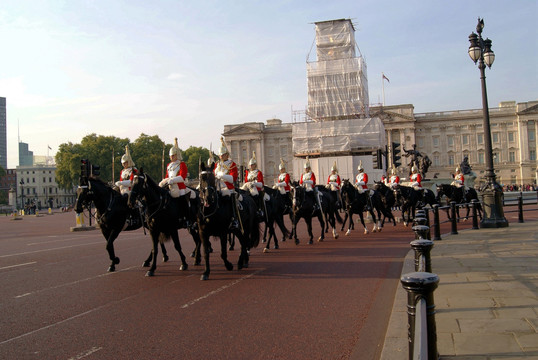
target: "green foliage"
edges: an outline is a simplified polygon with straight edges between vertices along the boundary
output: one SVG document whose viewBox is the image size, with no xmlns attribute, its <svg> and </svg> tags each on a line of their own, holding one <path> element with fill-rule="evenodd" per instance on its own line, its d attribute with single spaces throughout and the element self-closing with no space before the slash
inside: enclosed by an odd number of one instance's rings
<svg viewBox="0 0 538 360">
<path fill-rule="evenodd" d="M 84 137 L 80 144 L 67 143 L 61 144 L 55 158 L 57 166 L 56 179 L 59 187 L 63 189 L 69 189 L 79 184 L 81 159 L 87 159 L 94 165 L 100 165 L 100 177 L 103 181 L 110 182 L 118 180 L 122 169 L 121 158 L 125 153 L 125 145 L 129 146 L 131 156 L 137 168 L 142 169 L 158 182 L 163 177 L 166 167 L 170 160 L 168 154 L 172 144 L 165 144 L 157 135 L 151 136 L 142 133 L 132 144 L 128 138 L 119 138 L 112 136 L 104 136 L 93 133 Z M 198 177 L 198 163 L 200 156 L 205 163 L 209 156 L 209 150 L 205 148 L 192 146 L 181 154 L 188 167 L 190 180 Z"/>
</svg>

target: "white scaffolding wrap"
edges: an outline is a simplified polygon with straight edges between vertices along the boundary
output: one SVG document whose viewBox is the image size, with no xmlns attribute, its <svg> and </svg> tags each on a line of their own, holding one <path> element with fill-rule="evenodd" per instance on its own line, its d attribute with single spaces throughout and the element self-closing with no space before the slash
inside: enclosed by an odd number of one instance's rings
<svg viewBox="0 0 538 360">
<path fill-rule="evenodd" d="M 384 148 L 385 144 L 385 132 L 382 120 L 378 118 L 363 118 L 359 119 L 352 119 L 332 121 L 297 123 L 292 125 L 292 142 L 294 154 L 307 154 L 312 153 L 329 154 L 354 151 L 362 149 L 375 149 Z"/>
<path fill-rule="evenodd" d="M 322 121 L 353 117 L 358 115 L 369 116 L 369 101 L 366 64 L 362 56 L 356 58 L 354 28 L 350 20 L 345 19 L 316 23 L 316 49 L 317 61 L 307 61 L 308 108 L 307 113 L 315 121 Z"/>
</svg>

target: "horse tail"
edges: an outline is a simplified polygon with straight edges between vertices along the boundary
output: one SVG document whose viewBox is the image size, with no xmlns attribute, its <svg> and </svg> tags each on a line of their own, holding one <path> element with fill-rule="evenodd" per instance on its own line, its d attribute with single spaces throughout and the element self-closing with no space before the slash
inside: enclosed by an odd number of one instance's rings
<svg viewBox="0 0 538 360">
<path fill-rule="evenodd" d="M 159 243 L 163 244 L 164 243 L 170 240 L 171 237 L 170 234 L 162 232 L 159 235 Z"/>
<path fill-rule="evenodd" d="M 252 228 L 250 234 L 250 248 L 255 248 L 259 245 L 260 239 L 260 231 L 261 233 L 260 223 L 254 219 L 251 226 Z"/>
<path fill-rule="evenodd" d="M 334 215 L 335 213 L 335 217 L 338 223 L 341 224 L 343 223 L 343 220 L 338 211 L 339 210 L 335 210 Z"/>
</svg>

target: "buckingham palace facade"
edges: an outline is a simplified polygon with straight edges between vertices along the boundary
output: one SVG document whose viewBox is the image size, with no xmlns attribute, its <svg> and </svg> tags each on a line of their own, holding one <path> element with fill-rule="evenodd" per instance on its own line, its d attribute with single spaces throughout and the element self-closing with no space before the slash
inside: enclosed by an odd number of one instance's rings
<svg viewBox="0 0 538 360">
<path fill-rule="evenodd" d="M 370 106 L 370 116 L 381 118 L 385 128 L 386 143 L 400 142 L 402 151 L 412 149 L 414 144 L 420 153 L 429 157 L 432 163 L 427 175 L 428 178 L 450 178 L 464 156 L 468 156 L 469 162 L 477 176 L 476 183 L 481 183 L 485 170 L 485 147 L 483 127 L 483 109 L 478 109 L 420 113 L 414 113 L 414 106 L 410 104 L 388 106 Z M 494 165 L 499 184 L 536 184 L 538 175 L 537 161 L 538 113 L 538 100 L 519 103 L 512 101 L 501 102 L 497 108 L 489 108 Z M 292 139 L 292 127 L 296 122 L 285 123 L 278 119 L 271 119 L 264 122 L 250 122 L 224 126 L 223 135 L 230 150 L 232 157 L 237 164 L 245 166 L 255 150 L 259 168 L 263 171 L 266 185 L 271 185 L 278 174 L 278 167 L 281 157 L 287 164 L 291 163 L 295 156 Z M 404 157 L 398 172 L 404 179 L 408 173 L 407 163 L 410 161 Z M 292 167 L 287 167 L 293 179 L 298 179 L 300 174 L 294 174 Z M 300 121 L 312 121 L 304 116 Z"/>
</svg>

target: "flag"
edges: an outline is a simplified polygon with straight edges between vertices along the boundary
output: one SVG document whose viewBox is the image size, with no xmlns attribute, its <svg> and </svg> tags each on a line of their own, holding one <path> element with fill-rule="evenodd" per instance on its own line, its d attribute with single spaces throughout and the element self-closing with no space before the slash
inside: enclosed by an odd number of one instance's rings
<svg viewBox="0 0 538 360">
<path fill-rule="evenodd" d="M 383 74 L 385 73 L 382 73 L 382 78 L 386 80 L 388 80 L 386 81 L 390 83 L 390 80 Z"/>
<path fill-rule="evenodd" d="M 53 149 L 48 145 L 48 149 L 51 150 Z"/>
</svg>

